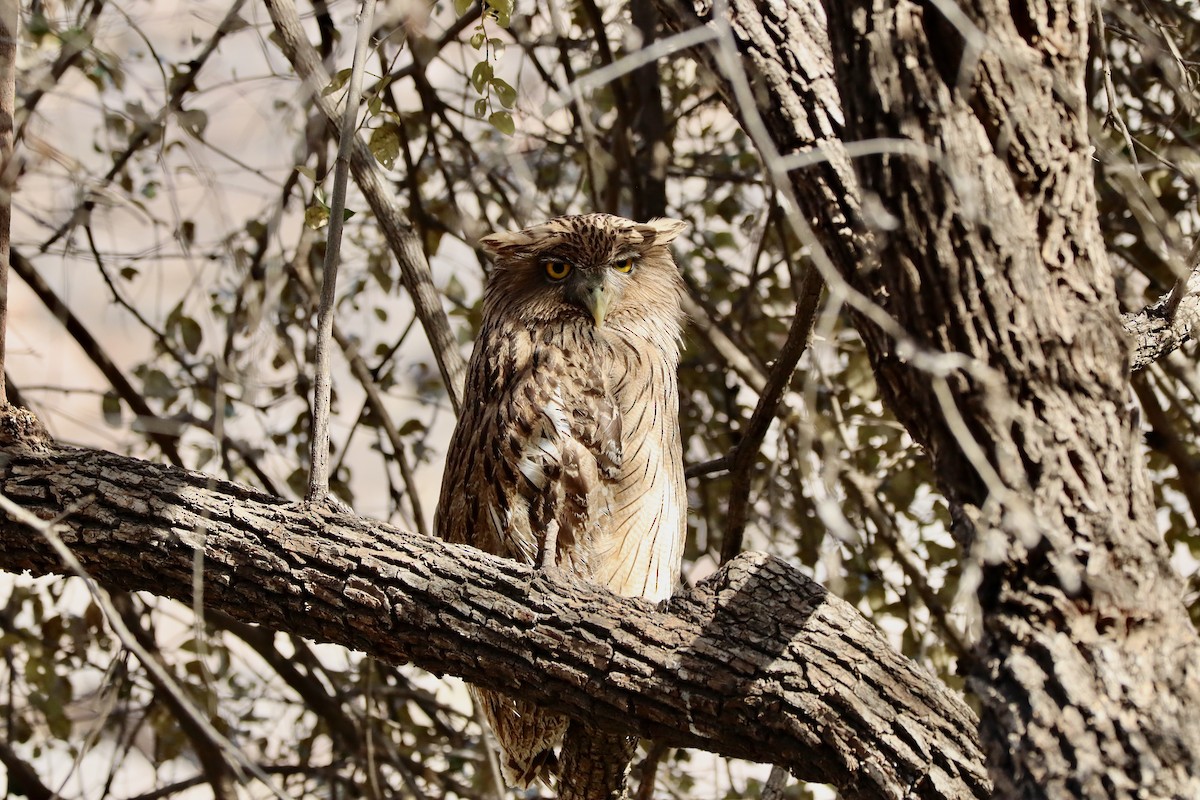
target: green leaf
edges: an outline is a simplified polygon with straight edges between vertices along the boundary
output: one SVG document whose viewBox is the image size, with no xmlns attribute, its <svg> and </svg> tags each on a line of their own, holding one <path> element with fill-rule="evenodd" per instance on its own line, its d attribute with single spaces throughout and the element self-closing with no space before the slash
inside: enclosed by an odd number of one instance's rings
<svg viewBox="0 0 1200 800">
<path fill-rule="evenodd" d="M 454 0 L 454 9 L 457 16 L 462 16 L 471 8 L 474 3 L 474 0 Z"/>
<path fill-rule="evenodd" d="M 198 322 L 191 317 L 181 316 L 178 321 L 179 336 L 185 347 L 189 353 L 194 354 L 198 353 L 203 336 L 203 332 Z"/>
<path fill-rule="evenodd" d="M 305 225 L 312 230 L 319 230 L 327 225 L 329 220 L 330 214 L 329 208 L 323 204 L 315 203 L 305 210 L 304 219 Z"/>
<path fill-rule="evenodd" d="M 476 117 L 482 118 L 487 109 L 487 99 L 481 98 L 474 103 L 474 112 Z"/>
<path fill-rule="evenodd" d="M 400 152 L 401 142 L 398 125 L 389 122 L 374 130 L 371 135 L 369 142 L 369 149 L 382 166 L 388 169 L 392 168 Z"/>
<path fill-rule="evenodd" d="M 105 422 L 112 427 L 117 428 L 121 427 L 122 423 L 122 413 L 120 400 L 114 391 L 108 391 L 103 395 L 102 402 L 102 411 Z"/>
<path fill-rule="evenodd" d="M 497 24 L 504 28 L 509 27 L 514 7 L 514 0 L 486 0 L 486 5 L 488 6 L 496 20 Z"/>
<path fill-rule="evenodd" d="M 176 389 L 167 376 L 159 369 L 148 369 L 143 377 L 143 392 L 147 397 L 161 399 L 173 399 L 177 393 Z"/>
<path fill-rule="evenodd" d="M 480 61 L 474 68 L 471 75 L 470 81 L 472 85 L 479 94 L 484 94 L 485 89 L 488 85 L 494 76 L 493 69 L 490 63 L 486 61 Z"/>
<path fill-rule="evenodd" d="M 492 89 L 496 94 L 498 101 L 506 108 L 512 108 L 516 100 L 517 94 L 514 88 L 504 80 L 499 78 L 493 78 L 490 83 Z"/>
<path fill-rule="evenodd" d="M 407 420 L 399 429 L 397 433 L 401 436 L 406 436 L 417 432 L 421 432 L 425 430 L 425 426 L 420 420 L 414 419 Z"/>
<path fill-rule="evenodd" d="M 506 111 L 497 111 L 488 116 L 488 120 L 495 128 L 503 134 L 511 136 L 515 131 L 515 124 L 511 115 Z"/>
<path fill-rule="evenodd" d="M 208 123 L 208 116 L 206 112 L 198 109 L 191 109 L 178 112 L 176 116 L 181 126 L 190 134 L 198 139 L 202 139 L 206 127 Z"/>
<path fill-rule="evenodd" d="M 470 43 L 473 48 L 477 50 L 481 48 L 486 40 L 486 37 L 483 31 L 478 31 L 470 38 Z"/>
<path fill-rule="evenodd" d="M 334 75 L 330 82 L 322 91 L 322 96 L 327 96 L 341 89 L 348 81 L 352 72 L 352 68 L 347 68 L 339 71 Z"/>
</svg>

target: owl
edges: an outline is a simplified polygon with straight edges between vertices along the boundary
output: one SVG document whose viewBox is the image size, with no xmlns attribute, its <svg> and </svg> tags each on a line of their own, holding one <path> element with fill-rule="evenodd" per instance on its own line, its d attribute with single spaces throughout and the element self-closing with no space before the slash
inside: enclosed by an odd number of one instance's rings
<svg viewBox="0 0 1200 800">
<path fill-rule="evenodd" d="M 495 262 L 483 297 L 482 326 L 469 365 L 462 411 L 450 446 L 435 523 L 439 537 L 607 587 L 617 594 L 660 601 L 670 597 L 679 576 L 686 523 L 686 498 L 679 427 L 677 380 L 684 286 L 668 246 L 687 224 L 666 218 L 639 223 L 605 213 L 560 217 L 520 231 L 491 234 L 480 241 Z M 510 785 L 523 786 L 552 774 L 567 720 L 524 701 L 488 691 L 473 689 L 501 748 L 503 772 Z"/>
</svg>

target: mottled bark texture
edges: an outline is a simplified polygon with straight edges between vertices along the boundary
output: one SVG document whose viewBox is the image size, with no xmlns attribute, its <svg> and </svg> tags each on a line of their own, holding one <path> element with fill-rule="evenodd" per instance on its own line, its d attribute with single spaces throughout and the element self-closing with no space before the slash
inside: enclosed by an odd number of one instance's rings
<svg viewBox="0 0 1200 800">
<path fill-rule="evenodd" d="M 1200 797 L 1200 668 L 1196 636 L 1180 600 L 1182 587 L 1156 529 L 1131 413 L 1129 336 L 1122 327 L 1096 217 L 1082 80 L 1090 9 L 1086 2 L 958 2 L 830 1 L 822 8 L 797 0 L 768 3 L 732 0 L 726 5 L 744 70 L 774 148 L 784 156 L 825 146 L 831 161 L 789 173 L 789 182 L 826 251 L 849 284 L 879 305 L 907 334 L 898 340 L 856 316 L 887 404 L 931 454 L 941 487 L 960 514 L 969 579 L 976 578 L 985 618 L 983 639 L 969 670 L 984 712 L 981 730 L 999 797 Z M 675 28 L 711 22 L 712 4 L 657 0 L 662 16 Z M 838 139 L 879 154 L 858 158 L 847 176 Z M 717 69 L 730 100 L 735 82 L 711 52 L 698 56 Z M 867 222 L 858 215 L 863 196 L 878 208 Z M 832 51 L 836 93 L 824 80 Z"/>
<path fill-rule="evenodd" d="M 833 783 L 846 798 L 983 798 L 990 792 L 970 710 L 931 675 L 891 649 L 876 629 L 849 606 L 777 559 L 759 554 L 741 556 L 711 580 L 682 592 L 665 612 L 645 601 L 617 597 L 596 586 L 556 581 L 518 563 L 348 515 L 297 506 L 211 477 L 97 451 L 40 447 L 31 450 L 0 437 L 0 493 L 45 519 L 62 515 L 63 538 L 98 582 L 113 589 L 142 590 L 190 601 L 193 548 L 204 549 L 204 605 L 240 620 L 344 645 L 395 663 L 410 661 L 435 673 L 455 674 L 481 687 L 515 693 L 594 726 L 608 735 L 633 735 L 783 765 L 803 779 Z M 20 524 L 0 518 L 0 569 L 43 574 L 63 570 L 43 538 Z"/>
<path fill-rule="evenodd" d="M 972 365 L 937 376 L 912 366 L 899 348 L 876 340 L 872 356 L 888 404 L 929 452 L 944 492 L 961 508 L 975 532 L 968 555 L 979 570 L 984 635 L 969 673 L 983 709 L 981 731 L 998 793 L 1014 797 L 1200 797 L 1200 662 L 1196 636 L 1181 600 L 1182 588 L 1156 526 L 1131 410 L 1128 343 L 1119 318 L 1112 275 L 1097 222 L 1083 77 L 1087 48 L 1087 3 L 970 2 L 955 4 L 963 18 L 947 19 L 934 3 L 861 1 L 826 3 L 849 140 L 895 138 L 916 143 L 928 156 L 868 156 L 855 163 L 865 191 L 875 192 L 896 224 L 876 237 L 881 267 L 855 273 L 851 279 L 884 306 L 923 349 L 968 355 Z"/>
</svg>

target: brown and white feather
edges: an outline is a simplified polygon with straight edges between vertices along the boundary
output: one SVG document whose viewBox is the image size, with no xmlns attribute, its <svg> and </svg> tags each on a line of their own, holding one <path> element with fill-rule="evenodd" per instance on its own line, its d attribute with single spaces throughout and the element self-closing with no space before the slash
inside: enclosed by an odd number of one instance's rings
<svg viewBox="0 0 1200 800">
<path fill-rule="evenodd" d="M 686 500 L 678 419 L 677 377 L 683 285 L 668 246 L 685 225 L 672 219 L 640 223 L 604 214 L 558 218 L 519 232 L 495 234 L 482 240 L 495 262 L 484 296 L 482 328 L 469 364 L 463 409 L 449 449 L 436 523 L 439 537 L 531 564 L 552 564 L 569 576 L 599 583 L 619 594 L 663 601 L 678 581 L 686 522 Z M 503 751 L 506 778 L 522 786 L 551 771 L 567 720 L 495 692 L 475 691 Z M 579 302 L 581 281 L 608 293 L 602 323 Z M 555 260 L 571 264 L 571 274 L 562 282 L 548 279 L 545 264 Z M 626 275 L 612 266 L 630 257 L 634 266 Z"/>
</svg>

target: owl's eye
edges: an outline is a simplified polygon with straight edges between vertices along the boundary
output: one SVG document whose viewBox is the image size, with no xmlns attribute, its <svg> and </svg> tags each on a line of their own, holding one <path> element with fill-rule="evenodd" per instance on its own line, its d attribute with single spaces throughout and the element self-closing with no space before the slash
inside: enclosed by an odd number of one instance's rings
<svg viewBox="0 0 1200 800">
<path fill-rule="evenodd" d="M 558 260 L 546 261 L 544 266 L 547 277 L 553 281 L 561 281 L 571 272 L 572 266 L 569 262 Z"/>
<path fill-rule="evenodd" d="M 628 273 L 632 272 L 635 263 L 633 258 L 627 257 L 613 262 L 612 267 L 617 271 L 623 273 Z"/>
</svg>

